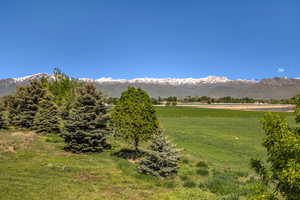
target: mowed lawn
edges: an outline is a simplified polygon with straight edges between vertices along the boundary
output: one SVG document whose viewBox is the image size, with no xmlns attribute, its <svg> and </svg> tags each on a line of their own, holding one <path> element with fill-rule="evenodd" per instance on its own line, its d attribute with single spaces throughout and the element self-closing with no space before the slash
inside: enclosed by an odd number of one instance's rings
<svg viewBox="0 0 300 200">
<path fill-rule="evenodd" d="M 219 199 L 222 194 L 215 194 L 207 190 L 203 190 L 197 186 L 184 187 L 184 183 L 189 179 L 193 180 L 197 184 L 207 179 L 196 174 L 196 163 L 200 160 L 206 161 L 211 169 L 221 170 L 230 168 L 234 171 L 244 171 L 250 174 L 249 165 L 249 158 L 264 158 L 265 152 L 261 144 L 263 136 L 259 122 L 264 112 L 251 112 L 172 107 L 158 107 L 157 111 L 162 127 L 178 147 L 184 149 L 183 155 L 186 162 L 181 161 L 178 178 L 162 180 L 136 173 L 136 163 L 111 155 L 121 149 L 125 144 L 113 143 L 113 149 L 105 153 L 89 154 L 74 154 L 63 151 L 64 142 L 56 135 L 46 136 L 41 136 L 29 131 L 14 131 L 0 132 L 0 199 L 6 200 L 13 199 L 27 200 L 42 199 L 62 199 L 66 200 L 77 199 L 87 200 L 96 199 L 128 199 L 132 200 L 149 199 L 175 199 Z M 281 113 L 285 115 L 293 124 L 293 113 Z M 229 194 L 236 186 L 227 189 Z"/>
</svg>

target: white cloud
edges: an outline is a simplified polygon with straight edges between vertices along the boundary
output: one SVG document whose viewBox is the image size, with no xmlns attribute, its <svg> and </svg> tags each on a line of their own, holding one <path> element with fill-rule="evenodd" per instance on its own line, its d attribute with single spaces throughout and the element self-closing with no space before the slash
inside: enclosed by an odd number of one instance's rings
<svg viewBox="0 0 300 200">
<path fill-rule="evenodd" d="M 278 73 L 282 73 L 286 71 L 285 70 L 284 68 L 278 68 L 277 71 Z"/>
</svg>

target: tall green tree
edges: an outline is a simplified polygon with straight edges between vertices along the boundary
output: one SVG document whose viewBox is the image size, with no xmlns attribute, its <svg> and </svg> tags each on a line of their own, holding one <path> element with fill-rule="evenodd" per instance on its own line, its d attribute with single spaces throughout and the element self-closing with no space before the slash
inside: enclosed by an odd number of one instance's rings
<svg viewBox="0 0 300 200">
<path fill-rule="evenodd" d="M 36 112 L 37 112 L 40 99 L 44 96 L 45 92 L 45 89 L 43 83 L 39 80 L 33 80 L 30 84 L 29 86 L 18 87 L 16 93 L 13 98 L 11 98 L 12 102 L 10 102 L 9 107 L 9 116 L 11 124 L 17 127 L 22 128 L 30 128 L 33 126 L 33 122 Z"/>
<path fill-rule="evenodd" d="M 61 69 L 55 68 L 53 72 L 53 74 L 52 78 L 48 83 L 48 87 L 50 91 L 53 95 L 55 99 L 56 104 L 62 109 L 63 113 L 63 118 L 66 118 L 70 109 L 72 105 L 75 101 L 77 94 L 77 88 L 81 87 L 80 86 L 80 83 L 74 79 L 71 78 L 60 70 Z"/>
<path fill-rule="evenodd" d="M 111 132 L 107 125 L 109 118 L 107 111 L 107 107 L 104 102 L 105 102 L 102 94 L 97 91 L 94 85 L 88 84 L 79 90 L 79 93 L 74 105 L 71 110 L 67 120 L 65 124 L 65 128 L 62 135 L 64 138 L 66 145 L 65 149 L 76 153 L 83 152 L 101 152 L 109 148 L 110 146 L 107 142 L 107 138 Z"/>
<path fill-rule="evenodd" d="M 8 122 L 5 112 L 5 108 L 2 102 L 0 102 L 0 129 L 7 129 L 8 127 Z"/>
<path fill-rule="evenodd" d="M 152 104 L 151 99 L 145 91 L 139 88 L 129 87 L 127 91 L 123 92 L 118 102 L 114 108 L 112 112 L 111 126 L 116 137 L 123 139 L 128 142 L 134 145 L 136 151 L 138 151 L 139 144 L 143 141 L 147 141 L 156 134 L 159 127 L 159 124 L 156 115 L 155 110 Z"/>
<path fill-rule="evenodd" d="M 157 134 L 159 135 L 155 136 L 146 153 L 146 155 L 139 163 L 138 172 L 155 176 L 165 177 L 173 175 L 177 173 L 177 169 L 179 168 L 179 154 L 180 150 L 175 147 L 175 145 L 171 144 L 166 137 L 162 134 Z"/>
<path fill-rule="evenodd" d="M 267 149 L 268 157 L 267 161 L 271 164 L 272 179 L 277 186 L 278 190 L 289 200 L 295 200 L 299 199 L 300 195 L 300 135 L 293 129 L 291 129 L 285 119 L 283 119 L 280 115 L 269 113 L 264 116 L 264 118 L 262 121 L 263 128 L 266 135 L 263 144 L 266 149 Z"/>
<path fill-rule="evenodd" d="M 60 113 L 58 108 L 54 101 L 54 97 L 48 92 L 46 92 L 45 96 L 42 98 L 39 104 L 39 107 L 34 119 L 33 129 L 37 131 L 35 132 L 42 133 L 60 133 L 62 126 L 62 121 L 60 117 Z"/>
</svg>

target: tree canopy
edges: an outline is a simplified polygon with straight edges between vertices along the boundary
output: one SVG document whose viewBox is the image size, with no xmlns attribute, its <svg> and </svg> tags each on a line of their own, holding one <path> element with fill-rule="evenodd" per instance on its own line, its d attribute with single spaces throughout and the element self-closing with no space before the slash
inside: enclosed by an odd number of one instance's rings
<svg viewBox="0 0 300 200">
<path fill-rule="evenodd" d="M 293 129 L 289 128 L 287 121 L 277 114 L 267 113 L 262 121 L 263 128 L 265 132 L 266 136 L 263 143 L 267 150 L 268 156 L 267 160 L 271 165 L 272 178 L 278 189 L 285 195 L 288 200 L 294 200 L 299 199 L 300 193 L 300 135 Z"/>
<path fill-rule="evenodd" d="M 156 134 L 159 127 L 159 124 L 156 115 L 155 110 L 152 104 L 151 99 L 147 93 L 143 90 L 139 88 L 129 87 L 127 91 L 123 92 L 119 100 L 114 108 L 112 112 L 111 126 L 116 137 L 121 138 L 130 143 L 134 145 L 136 152 L 138 149 L 140 142 L 149 140 L 153 136 Z"/>
</svg>

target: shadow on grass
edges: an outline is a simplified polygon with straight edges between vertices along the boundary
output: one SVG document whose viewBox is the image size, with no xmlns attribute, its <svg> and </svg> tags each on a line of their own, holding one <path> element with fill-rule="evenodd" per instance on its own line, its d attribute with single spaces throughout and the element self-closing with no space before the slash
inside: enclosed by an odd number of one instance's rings
<svg viewBox="0 0 300 200">
<path fill-rule="evenodd" d="M 112 153 L 112 156 L 114 156 L 125 159 L 130 160 L 135 160 L 140 158 L 144 156 L 145 156 L 146 152 L 140 150 L 138 151 L 130 149 L 122 149 L 116 152 Z"/>
</svg>

